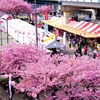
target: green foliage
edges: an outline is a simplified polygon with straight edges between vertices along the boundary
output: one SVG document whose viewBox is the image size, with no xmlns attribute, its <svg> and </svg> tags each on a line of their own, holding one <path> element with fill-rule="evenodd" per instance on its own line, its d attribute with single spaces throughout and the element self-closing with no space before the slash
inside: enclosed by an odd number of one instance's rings
<svg viewBox="0 0 100 100">
<path fill-rule="evenodd" d="M 0 83 L 3 84 L 7 84 L 8 83 L 8 79 L 6 78 L 0 78 Z"/>
</svg>

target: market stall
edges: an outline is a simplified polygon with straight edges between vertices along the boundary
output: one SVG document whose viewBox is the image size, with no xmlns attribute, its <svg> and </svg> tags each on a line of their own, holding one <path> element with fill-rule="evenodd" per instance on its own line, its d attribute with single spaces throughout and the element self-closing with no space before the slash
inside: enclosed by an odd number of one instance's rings
<svg viewBox="0 0 100 100">
<path fill-rule="evenodd" d="M 27 44 L 31 43 L 35 44 L 36 40 L 36 37 L 35 26 L 30 24 L 27 22 L 23 21 L 19 19 L 10 19 L 12 20 L 8 20 L 8 32 L 11 37 L 12 35 L 12 39 L 13 38 L 17 41 L 21 43 L 27 43 Z M 38 28 L 37 26 L 38 34 L 38 44 L 39 46 L 43 46 L 44 47 L 45 46 L 54 40 L 55 40 L 55 34 L 54 34 L 50 32 L 47 33 L 49 34 L 45 34 L 44 29 Z M 6 33 L 6 23 L 0 23 L 4 25 L 1 25 L 2 27 L 5 31 Z"/>
<path fill-rule="evenodd" d="M 64 19 L 61 17 L 59 18 L 47 20 L 43 20 L 42 22 L 52 26 L 56 28 L 58 28 L 70 34 L 73 34 L 87 39 L 87 44 L 94 48 L 99 48 L 99 46 L 97 46 L 99 43 L 100 45 L 100 43 L 97 42 L 96 39 L 100 38 L 100 24 L 90 23 L 92 22 L 80 21 L 81 22 L 74 21 L 70 21 L 69 19 L 69 21 L 65 26 L 62 21 Z"/>
<path fill-rule="evenodd" d="M 65 26 L 62 22 L 62 18 L 62 17 L 55 20 L 49 19 L 51 20 L 43 20 L 42 22 L 57 28 L 67 31 L 71 33 L 72 33 L 82 36 L 86 38 L 95 38 L 100 37 L 100 33 L 99 35 L 100 31 L 100 25 L 99 24 L 95 24 L 88 22 L 82 21 L 78 22 L 74 21 L 69 21 Z"/>
</svg>

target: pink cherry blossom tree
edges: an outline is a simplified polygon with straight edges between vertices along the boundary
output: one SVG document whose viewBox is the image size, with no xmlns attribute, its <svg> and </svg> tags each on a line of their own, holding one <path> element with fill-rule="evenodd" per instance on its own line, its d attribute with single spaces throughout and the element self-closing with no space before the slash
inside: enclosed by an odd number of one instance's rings
<svg viewBox="0 0 100 100">
<path fill-rule="evenodd" d="M 31 5 L 26 2 L 22 0 L 1 0 L 0 3 L 0 11 L 2 11 L 6 13 L 11 13 L 14 18 L 14 15 L 18 14 L 17 15 L 21 13 L 21 14 L 24 13 L 28 14 L 32 13 L 32 9 Z"/>
<path fill-rule="evenodd" d="M 9 44 L 9 45 L 2 47 L 1 51 L 2 53 L 1 65 L 0 69 L 2 73 L 12 73 L 14 78 L 20 76 L 20 78 L 18 78 L 18 82 L 13 86 L 19 91 L 17 92 L 27 92 L 27 95 L 31 96 L 34 98 L 38 97 L 37 96 L 37 94 L 41 94 L 44 90 L 46 92 L 55 88 L 58 90 L 55 92 L 55 96 L 57 96 L 57 100 L 97 100 L 95 99 L 99 100 L 100 98 L 100 60 L 98 59 L 89 59 L 89 57 L 87 56 L 78 57 L 65 55 L 64 54 L 58 55 L 54 55 L 51 57 L 44 51 L 40 48 L 38 48 L 38 49 L 31 44 L 28 45 L 24 44 Z M 50 91 L 46 98 L 46 100 L 52 100 L 50 99 L 54 97 L 52 96 L 51 95 L 51 91 Z"/>
<path fill-rule="evenodd" d="M 52 10 L 51 6 L 42 6 L 38 8 L 37 9 L 37 13 L 43 14 L 42 13 L 46 12 L 50 13 L 51 9 Z"/>
<path fill-rule="evenodd" d="M 28 89 L 30 90 L 31 88 L 31 93 L 30 93 L 35 99 L 35 96 L 43 90 L 45 91 L 46 90 L 53 89 L 51 88 L 55 87 L 59 90 L 54 94 L 56 95 L 58 99 L 56 100 L 62 100 L 60 99 L 69 100 L 75 99 L 73 100 L 79 99 L 83 99 L 87 100 L 92 99 L 90 100 L 95 100 L 96 97 L 98 100 L 100 93 L 100 73 L 100 65 L 98 65 L 99 61 L 99 60 L 90 59 L 90 61 L 88 57 L 80 57 L 76 59 L 74 58 L 76 57 L 62 56 L 64 57 L 55 55 L 54 58 L 50 58 L 46 56 L 45 58 L 47 59 L 43 60 L 39 60 L 39 62 L 35 63 L 31 63 L 34 65 L 28 65 L 25 71 L 20 72 L 21 77 L 23 77 L 23 80 L 21 80 L 21 83 L 17 84 L 16 87 L 20 91 Z M 26 84 L 31 84 L 29 85 L 24 85 Z M 48 97 L 48 99 L 50 98 L 52 97 Z M 30 79 L 29 77 L 30 75 Z"/>
<path fill-rule="evenodd" d="M 31 43 L 27 45 L 28 44 L 13 43 L 10 44 L 6 46 L 3 46 L 1 50 L 2 55 L 0 56 L 2 57 L 1 61 L 1 65 L 0 69 L 2 70 L 3 74 L 4 72 L 9 73 L 17 72 L 17 71 L 25 68 L 27 63 L 37 62 L 40 57 L 44 55 L 43 54 L 45 55 L 45 53 L 40 47 L 40 50 L 37 50 L 37 47 L 33 46 Z"/>
</svg>

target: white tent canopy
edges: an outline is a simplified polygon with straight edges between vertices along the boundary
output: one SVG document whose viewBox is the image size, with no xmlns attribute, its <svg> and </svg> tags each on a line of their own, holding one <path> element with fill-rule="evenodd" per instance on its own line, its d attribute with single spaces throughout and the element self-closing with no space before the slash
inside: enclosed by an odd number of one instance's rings
<svg viewBox="0 0 100 100">
<path fill-rule="evenodd" d="M 25 43 L 29 44 L 31 41 L 34 45 L 36 42 L 36 31 L 35 26 L 32 25 L 27 22 L 23 21 L 19 19 L 10 19 L 12 20 L 8 20 L 8 29 L 8 34 L 12 36 L 13 38 L 21 43 Z M 37 27 L 38 33 L 38 45 L 42 45 L 44 47 L 51 42 L 55 40 L 55 35 L 54 34 L 49 32 L 50 33 L 46 34 L 45 33 L 44 29 L 38 28 Z M 6 22 L 4 23 L 0 23 L 4 25 L 3 28 L 5 29 L 7 29 L 6 26 L 7 28 L 7 23 Z M 7 31 L 7 30 L 4 30 L 6 31 Z M 58 38 L 59 40 L 59 37 Z"/>
<path fill-rule="evenodd" d="M 36 35 L 35 30 L 35 26 L 32 25 L 26 22 L 19 19 L 11 19 L 13 20 L 9 20 L 8 23 L 8 33 L 14 38 L 18 41 L 22 43 L 28 42 L 27 43 L 33 42 L 34 44 L 35 42 L 36 37 L 34 36 L 36 36 L 35 33 Z M 38 29 L 38 37 L 41 38 L 42 36 L 42 34 L 40 34 L 44 32 L 44 30 L 39 28 Z"/>
</svg>

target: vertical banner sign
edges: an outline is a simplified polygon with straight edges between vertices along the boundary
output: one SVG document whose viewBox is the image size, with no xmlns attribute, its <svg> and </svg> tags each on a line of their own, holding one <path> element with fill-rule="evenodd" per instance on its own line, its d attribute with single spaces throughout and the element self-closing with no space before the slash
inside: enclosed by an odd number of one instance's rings
<svg viewBox="0 0 100 100">
<path fill-rule="evenodd" d="M 43 33 L 48 34 L 48 25 L 46 24 L 44 24 L 44 28 L 45 32 Z M 48 20 L 48 12 L 44 12 L 44 19 L 47 20 Z"/>
<path fill-rule="evenodd" d="M 44 19 L 47 20 L 48 20 L 48 12 L 44 12 Z"/>
<path fill-rule="evenodd" d="M 10 100 L 12 100 L 12 96 L 11 85 L 11 74 L 9 74 L 9 96 Z"/>
<path fill-rule="evenodd" d="M 40 21 L 44 20 L 44 18 L 41 14 L 40 19 Z"/>
<path fill-rule="evenodd" d="M 56 28 L 55 35 L 55 40 L 57 40 L 59 35 L 59 30 L 60 29 Z"/>
<path fill-rule="evenodd" d="M 46 24 L 44 24 L 44 33 L 47 34 L 48 34 L 48 25 Z"/>
</svg>

